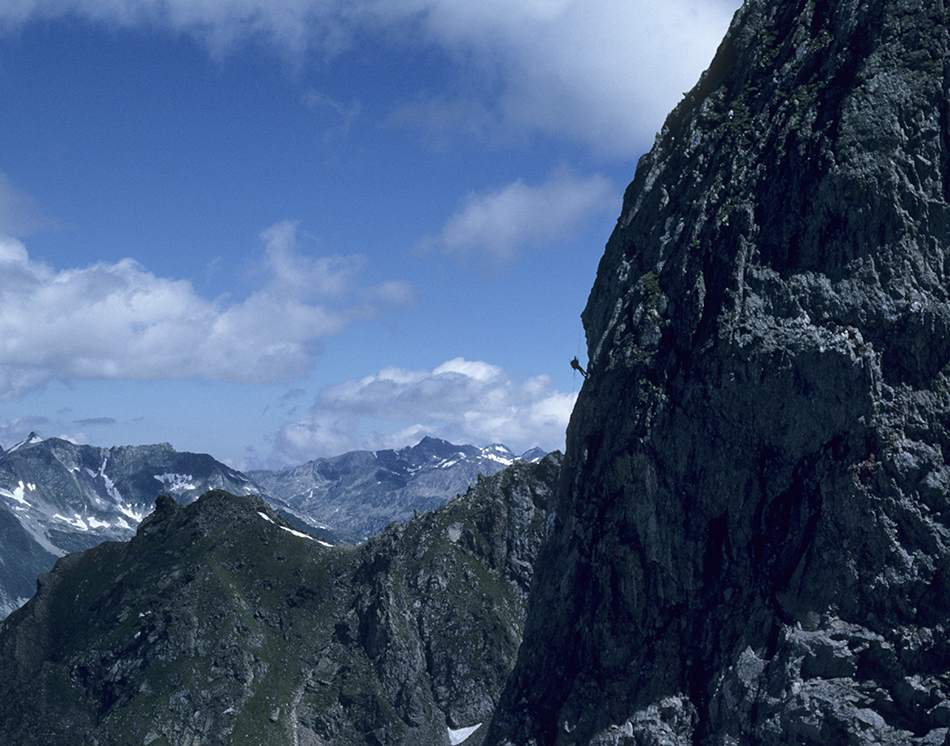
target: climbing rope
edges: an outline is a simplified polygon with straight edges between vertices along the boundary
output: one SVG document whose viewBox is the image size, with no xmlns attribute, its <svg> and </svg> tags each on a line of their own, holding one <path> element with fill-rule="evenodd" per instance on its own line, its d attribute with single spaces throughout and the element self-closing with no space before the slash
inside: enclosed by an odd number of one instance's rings
<svg viewBox="0 0 950 746">
<path fill-rule="evenodd" d="M 579 320 L 578 325 L 579 329 L 578 334 L 577 351 L 574 357 L 570 362 L 570 364 L 573 370 L 572 383 L 572 394 L 576 393 L 576 376 L 578 372 L 586 379 L 587 373 L 580 364 L 578 359 L 581 349 L 581 344 L 583 332 L 583 324 Z"/>
</svg>

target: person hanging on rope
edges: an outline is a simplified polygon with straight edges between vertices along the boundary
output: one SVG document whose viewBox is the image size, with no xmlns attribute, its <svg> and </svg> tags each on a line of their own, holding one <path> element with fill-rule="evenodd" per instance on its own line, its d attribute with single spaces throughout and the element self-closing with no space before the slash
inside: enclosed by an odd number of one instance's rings
<svg viewBox="0 0 950 746">
<path fill-rule="evenodd" d="M 572 368 L 580 372 L 582 376 L 586 379 L 587 375 L 586 371 L 582 368 L 576 356 L 571 360 L 570 364 Z"/>
</svg>

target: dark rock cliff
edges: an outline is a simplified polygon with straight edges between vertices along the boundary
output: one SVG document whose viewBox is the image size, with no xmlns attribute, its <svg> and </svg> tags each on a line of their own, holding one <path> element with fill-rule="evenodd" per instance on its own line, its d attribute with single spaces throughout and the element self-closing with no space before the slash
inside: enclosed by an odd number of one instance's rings
<svg viewBox="0 0 950 746">
<path fill-rule="evenodd" d="M 62 558 L 51 572 L 40 578 L 36 596 L 0 624 L 0 741 L 24 746 L 228 744 L 280 746 L 364 745 L 447 746 L 452 730 L 488 720 L 513 664 L 520 639 L 534 559 L 541 542 L 561 458 L 554 453 L 537 464 L 519 463 L 478 483 L 440 509 L 391 526 L 359 547 L 329 546 L 301 533 L 260 499 L 211 491 L 186 508 L 163 496 L 130 543 L 112 542 Z"/>
<path fill-rule="evenodd" d="M 950 6 L 943 0 L 747 0 L 708 71 L 669 118 L 651 151 L 639 164 L 583 315 L 588 341 L 589 373 L 572 418 L 552 535 L 541 551 L 520 658 L 486 740 L 487 744 L 946 744 L 950 725 L 950 467 L 950 73 Z"/>
</svg>

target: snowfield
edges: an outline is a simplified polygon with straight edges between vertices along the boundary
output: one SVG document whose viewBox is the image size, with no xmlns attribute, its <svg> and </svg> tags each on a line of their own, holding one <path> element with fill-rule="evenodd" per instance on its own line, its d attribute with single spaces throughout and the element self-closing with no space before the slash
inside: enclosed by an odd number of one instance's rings
<svg viewBox="0 0 950 746">
<path fill-rule="evenodd" d="M 452 730 L 454 729 L 448 729 L 448 734 L 452 745 L 456 746 L 460 744 L 476 731 L 481 725 L 480 723 L 473 726 Z"/>
<path fill-rule="evenodd" d="M 28 506 L 29 504 L 25 498 L 25 493 L 27 490 L 32 491 L 36 491 L 36 485 L 31 483 L 26 484 L 21 480 L 13 491 L 0 488 L 0 495 L 10 498 L 23 505 Z"/>
<path fill-rule="evenodd" d="M 166 473 L 159 475 L 154 475 L 154 478 L 163 484 L 166 490 L 170 493 L 183 492 L 198 489 L 195 479 L 192 475 L 172 473 Z"/>
<path fill-rule="evenodd" d="M 315 541 L 323 546 L 332 547 L 333 545 L 318 539 L 310 535 L 290 528 L 285 526 L 279 526 L 277 527 L 293 535 L 313 541 Z M 271 518 L 261 511 L 258 511 L 258 515 L 265 520 L 271 523 L 275 523 Z"/>
</svg>

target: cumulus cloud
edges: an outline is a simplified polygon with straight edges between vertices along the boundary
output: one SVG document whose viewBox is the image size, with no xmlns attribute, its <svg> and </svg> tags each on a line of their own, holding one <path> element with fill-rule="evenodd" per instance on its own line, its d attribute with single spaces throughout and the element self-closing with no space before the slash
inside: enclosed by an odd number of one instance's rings
<svg viewBox="0 0 950 746">
<path fill-rule="evenodd" d="M 579 0 L 540 0 L 516 3 L 496 0 L 474 3 L 463 0 L 391 0 L 379 3 L 394 19 L 409 6 L 419 9 L 429 40 L 465 60 L 467 68 L 476 70 L 487 83 L 491 102 L 478 121 L 483 127 L 497 121 L 507 132 L 536 131 L 585 143 L 599 155 L 635 157 L 649 145 L 667 113 L 692 86 L 709 63 L 741 0 L 670 0 L 660 3 L 643 0 L 599 0 L 596 4 Z M 428 121 L 433 129 L 461 124 L 452 114 L 480 107 L 462 103 L 437 92 L 428 99 L 407 104 L 417 115 L 428 110 L 434 114 Z M 474 94 L 466 92 L 461 100 L 470 99 Z"/>
<path fill-rule="evenodd" d="M 57 270 L 30 259 L 24 244 L 13 238 L 0 238 L 0 353 L 0 398 L 22 394 L 53 379 L 131 379 L 146 380 L 200 378 L 251 383 L 287 382 L 308 372 L 322 339 L 340 332 L 355 320 L 376 316 L 382 304 L 403 301 L 412 294 L 407 285 L 392 281 L 376 286 L 360 286 L 356 279 L 364 260 L 360 257 L 308 256 L 298 251 L 296 225 L 285 221 L 262 232 L 266 250 L 257 288 L 241 301 L 209 300 L 198 295 L 190 282 L 158 277 L 130 258 L 113 264 L 101 263 L 78 269 Z"/>
<path fill-rule="evenodd" d="M 538 445 L 548 450 L 563 449 L 565 433 L 575 396 L 557 391 L 548 375 L 538 375 L 518 383 L 500 367 L 485 362 L 454 358 L 430 371 L 388 367 L 373 375 L 323 387 L 306 417 L 283 425 L 275 440 L 275 460 L 285 464 L 298 464 L 317 457 L 337 454 L 352 450 L 403 447 L 428 435 L 462 443 L 487 444 L 501 441 L 518 453 Z"/>
<path fill-rule="evenodd" d="M 514 3 L 507 0 L 196 0 L 19 0 L 0 4 L 0 26 L 14 26 L 31 19 L 71 15 L 119 25 L 155 25 L 201 37 L 215 54 L 224 54 L 237 43 L 259 39 L 295 56 L 310 50 L 329 56 L 368 34 L 388 34 L 409 43 L 425 43 L 443 49 L 459 63 L 457 71 L 465 81 L 467 103 L 453 103 L 459 88 L 426 92 L 433 105 L 413 102 L 436 130 L 453 117 L 445 115 L 474 110 L 488 113 L 484 120 L 515 131 L 538 131 L 583 142 L 603 155 L 637 156 L 648 145 L 665 116 L 708 64 L 740 0 L 597 0 L 534 0 Z M 389 34 L 393 27 L 413 28 L 414 33 Z"/>
<path fill-rule="evenodd" d="M 420 245 L 424 249 L 439 249 L 449 254 L 464 256 L 481 256 L 496 262 L 507 262 L 515 258 L 522 249 L 562 239 L 587 223 L 592 217 L 608 208 L 613 213 L 619 208 L 620 198 L 609 179 L 600 175 L 584 178 L 560 171 L 542 184 L 533 187 L 519 180 L 495 191 L 469 194 L 461 207 L 446 223 L 438 236 L 425 238 Z"/>
</svg>

